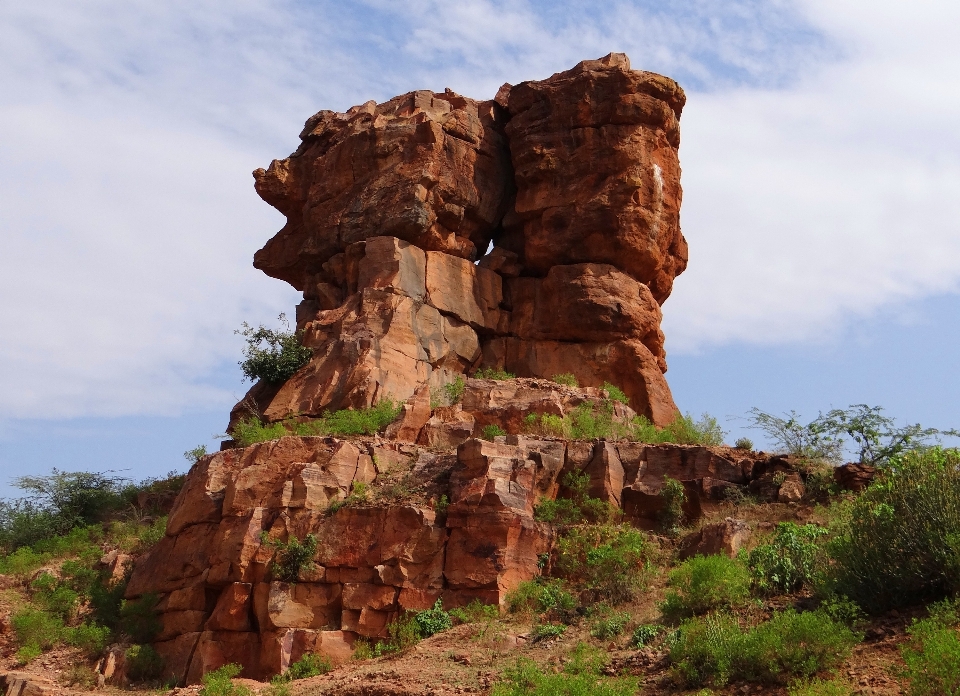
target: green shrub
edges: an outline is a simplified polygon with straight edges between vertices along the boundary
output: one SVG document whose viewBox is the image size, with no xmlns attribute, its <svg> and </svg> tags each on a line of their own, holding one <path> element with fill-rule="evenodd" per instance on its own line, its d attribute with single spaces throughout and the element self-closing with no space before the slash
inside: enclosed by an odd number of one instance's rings
<svg viewBox="0 0 960 696">
<path fill-rule="evenodd" d="M 16 662 L 19 665 L 24 665 L 41 656 L 42 652 L 41 648 L 35 645 L 25 645 L 17 650 L 15 654 Z"/>
<path fill-rule="evenodd" d="M 158 681 L 163 673 L 164 665 L 164 659 L 149 645 L 133 645 L 125 651 L 126 676 L 134 683 Z"/>
<path fill-rule="evenodd" d="M 578 440 L 587 439 L 610 438 L 614 436 L 613 410 L 612 401 L 605 400 L 597 403 L 584 402 L 580 404 L 564 418 L 564 431 L 571 439 Z"/>
<path fill-rule="evenodd" d="M 570 528 L 556 540 L 554 569 L 558 575 L 583 588 L 589 596 L 602 599 L 615 604 L 630 600 L 644 584 L 650 549 L 642 533 L 628 525 L 602 524 Z"/>
<path fill-rule="evenodd" d="M 261 538 L 263 544 L 274 549 L 275 553 L 270 565 L 270 571 L 274 578 L 283 582 L 296 583 L 301 572 L 310 570 L 314 567 L 313 559 L 318 549 L 318 541 L 314 534 L 307 534 L 302 542 L 295 537 L 291 537 L 287 542 L 270 539 L 264 531 Z"/>
<path fill-rule="evenodd" d="M 819 612 L 797 613 L 791 609 L 774 615 L 771 620 L 749 630 L 743 630 L 732 616 L 720 613 L 690 619 L 683 623 L 671 641 L 670 658 L 676 673 L 687 684 L 695 686 L 710 683 L 721 686 L 733 679 L 764 682 L 783 682 L 798 678 L 806 678 L 837 667 L 846 659 L 859 637 L 850 630 Z"/>
<path fill-rule="evenodd" d="M 373 651 L 373 647 L 369 641 L 365 639 L 357 639 L 354 644 L 354 651 L 352 657 L 353 660 L 360 661 L 372 659 L 374 656 Z"/>
<path fill-rule="evenodd" d="M 27 649 L 26 653 L 39 655 L 42 651 L 52 648 L 64 638 L 65 627 L 62 619 L 32 606 L 27 606 L 15 612 L 11 617 L 10 623 L 18 645 Z"/>
<path fill-rule="evenodd" d="M 674 620 L 702 614 L 720 609 L 735 607 L 745 602 L 749 595 L 750 585 L 750 573 L 740 562 L 721 555 L 697 556 L 686 560 L 669 574 L 668 582 L 669 588 L 660 608 L 666 618 Z"/>
<path fill-rule="evenodd" d="M 543 614 L 555 610 L 563 612 L 568 612 L 574 610 L 577 603 L 575 598 L 566 588 L 562 580 L 538 577 L 533 580 L 523 581 L 512 591 L 507 594 L 506 603 L 508 610 L 512 613 L 525 614 Z"/>
<path fill-rule="evenodd" d="M 633 631 L 631 638 L 631 645 L 637 648 L 643 647 L 655 639 L 662 631 L 663 627 L 658 624 L 642 624 Z"/>
<path fill-rule="evenodd" d="M 489 622 L 499 618 L 500 613 L 497 605 L 485 604 L 478 599 L 473 599 L 466 607 L 456 608 L 452 609 L 449 613 L 452 619 L 462 624 Z"/>
<path fill-rule="evenodd" d="M 253 381 L 261 379 L 272 384 L 281 384 L 285 382 L 302 367 L 308 363 L 313 353 L 312 349 L 301 344 L 301 332 L 291 332 L 284 314 L 280 314 L 280 320 L 287 330 L 271 330 L 261 325 L 255 329 L 244 321 L 243 328 L 234 332 L 245 337 L 247 345 L 243 350 L 245 359 L 239 363 L 245 377 Z"/>
<path fill-rule="evenodd" d="M 616 510 L 604 501 L 590 497 L 588 493 L 590 478 L 588 474 L 571 471 L 564 476 L 562 483 L 570 498 L 559 498 L 554 500 L 544 499 L 534 509 L 535 519 L 560 525 L 574 525 L 585 521 L 603 523 L 612 520 Z"/>
<path fill-rule="evenodd" d="M 659 495 L 664 502 L 659 514 L 659 524 L 662 531 L 672 535 L 677 534 L 684 518 L 684 512 L 683 508 L 686 501 L 686 495 L 683 485 L 680 481 L 665 476 Z"/>
<path fill-rule="evenodd" d="M 754 443 L 749 438 L 745 437 L 741 437 L 736 440 L 734 444 L 735 448 L 748 451 L 752 451 L 754 447 Z"/>
<path fill-rule="evenodd" d="M 32 597 L 33 602 L 41 608 L 65 622 L 69 621 L 76 615 L 79 594 L 49 573 L 43 572 L 31 583 Z"/>
<path fill-rule="evenodd" d="M 631 615 L 627 612 L 605 612 L 605 614 L 594 621 L 591 626 L 591 635 L 600 640 L 606 640 L 621 635 L 631 619 Z"/>
<path fill-rule="evenodd" d="M 908 630 L 910 641 L 900 647 L 906 667 L 903 673 L 909 683 L 911 696 L 938 696 L 942 695 L 957 696 L 960 692 L 960 643 L 955 626 L 958 620 L 956 606 L 950 603 L 931 606 L 931 617 L 921 620 L 915 619 Z"/>
<path fill-rule="evenodd" d="M 494 687 L 490 696 L 633 696 L 638 690 L 638 680 L 631 677 L 603 677 L 598 670 L 571 671 L 572 660 L 565 665 L 564 672 L 559 674 L 543 672 L 533 661 L 526 658 L 518 658 L 515 665 L 504 670 L 500 681 Z"/>
<path fill-rule="evenodd" d="M 494 424 L 489 424 L 491 425 L 484 426 L 482 430 L 482 438 L 491 441 L 496 437 L 507 435 L 506 431 L 498 425 Z"/>
<path fill-rule="evenodd" d="M 542 437 L 564 437 L 568 430 L 568 425 L 563 416 L 551 414 L 543 414 L 531 413 L 524 417 L 523 432 L 538 435 Z"/>
<path fill-rule="evenodd" d="M 957 451 L 933 448 L 922 452 L 911 452 L 895 459 L 874 484 L 853 502 L 848 522 L 839 524 L 839 531 L 828 547 L 833 562 L 828 569 L 825 588 L 828 593 L 847 596 L 869 612 L 880 612 L 892 608 L 943 598 L 960 589 L 960 455 Z"/>
<path fill-rule="evenodd" d="M 464 377 L 461 375 L 457 375 L 453 382 L 447 384 L 443 386 L 444 393 L 449 404 L 452 405 L 460 402 L 465 391 L 466 383 Z"/>
<path fill-rule="evenodd" d="M 354 409 L 345 409 L 333 412 L 327 412 L 319 419 L 305 422 L 294 426 L 296 434 L 305 436 L 316 435 L 373 435 L 378 433 L 397 418 L 402 410 L 403 404 L 389 399 L 385 399 L 370 408 Z"/>
<path fill-rule="evenodd" d="M 304 679 L 325 674 L 331 671 L 333 668 L 332 664 L 328 658 L 318 654 L 310 653 L 306 653 L 298 660 L 289 666 L 286 672 L 281 675 L 277 675 L 272 681 L 278 683 L 284 683 L 296 680 Z"/>
<path fill-rule="evenodd" d="M 195 464 L 208 454 L 206 446 L 202 444 L 192 449 L 185 451 L 183 454 L 184 458 L 191 464 Z"/>
<path fill-rule="evenodd" d="M 64 630 L 65 643 L 81 649 L 88 657 L 94 657 L 100 655 L 110 642 L 112 633 L 109 628 L 92 623 L 85 622 L 75 627 L 69 627 Z"/>
<path fill-rule="evenodd" d="M 629 399 L 619 387 L 609 382 L 604 382 L 601 389 L 607 392 L 609 400 L 616 402 L 619 402 L 625 405 L 629 405 Z"/>
<path fill-rule="evenodd" d="M 442 601 L 438 598 L 433 607 L 429 609 L 417 612 L 414 617 L 419 636 L 423 638 L 429 637 L 435 634 L 452 628 L 453 622 L 450 614 L 442 609 Z"/>
<path fill-rule="evenodd" d="M 662 441 L 680 444 L 712 446 L 722 445 L 725 433 L 720 427 L 717 419 L 707 414 L 702 414 L 701 418 L 696 422 L 690 413 L 683 415 L 678 415 L 674 421 L 663 428 L 661 432 Z"/>
<path fill-rule="evenodd" d="M 820 548 L 818 542 L 828 531 L 814 524 L 807 524 L 800 526 L 791 522 L 782 522 L 777 525 L 773 539 L 768 543 L 757 546 L 747 556 L 747 562 L 753 576 L 754 587 L 761 593 L 796 592 L 812 581 Z"/>
<path fill-rule="evenodd" d="M 748 417 L 751 423 L 749 427 L 763 431 L 779 450 L 803 459 L 837 461 L 842 458 L 844 445 L 842 439 L 835 430 L 827 425 L 821 416 L 807 424 L 802 423 L 798 414 L 792 411 L 783 418 L 764 412 L 757 408 L 752 408 Z"/>
<path fill-rule="evenodd" d="M 853 689 L 848 683 L 837 680 L 826 681 L 818 679 L 811 680 L 801 680 L 795 683 L 788 688 L 788 696 L 851 696 L 855 693 Z"/>
<path fill-rule="evenodd" d="M 477 371 L 472 377 L 476 379 L 488 379 L 500 381 L 515 379 L 516 375 L 505 371 L 503 368 L 484 368 Z"/>
<path fill-rule="evenodd" d="M 234 684 L 232 680 L 242 672 L 242 667 L 237 664 L 227 664 L 202 676 L 202 688 L 198 691 L 199 696 L 252 696 L 252 691 L 244 685 Z"/>
<path fill-rule="evenodd" d="M 256 443 L 278 439 L 291 434 L 282 423 L 276 423 L 264 424 L 258 417 L 252 416 L 237 423 L 230 433 L 233 440 L 241 447 L 246 447 Z"/>
<path fill-rule="evenodd" d="M 544 624 L 538 624 L 534 629 L 532 633 L 532 642 L 536 643 L 561 637 L 566 630 L 566 626 L 562 624 L 548 623 Z"/>
<path fill-rule="evenodd" d="M 575 375 L 571 373 L 563 373 L 552 376 L 552 381 L 558 384 L 576 388 L 579 386 L 578 381 Z"/>
</svg>

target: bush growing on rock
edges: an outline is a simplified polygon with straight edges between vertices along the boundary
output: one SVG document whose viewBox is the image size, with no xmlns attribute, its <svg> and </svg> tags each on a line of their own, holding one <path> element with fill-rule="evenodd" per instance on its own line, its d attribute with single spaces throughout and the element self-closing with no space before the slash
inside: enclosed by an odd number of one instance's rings
<svg viewBox="0 0 960 696">
<path fill-rule="evenodd" d="M 552 381 L 559 384 L 576 388 L 579 384 L 577 378 L 571 373 L 563 373 L 552 376 Z"/>
<path fill-rule="evenodd" d="M 828 547 L 832 560 L 825 579 L 825 591 L 847 596 L 869 612 L 880 612 L 891 608 L 940 599 L 960 589 L 960 452 L 932 447 L 927 451 L 909 452 L 894 459 L 879 479 L 853 502 L 850 515 Z"/>
<path fill-rule="evenodd" d="M 297 582 L 301 572 L 310 570 L 313 566 L 313 560 L 318 547 L 318 541 L 314 534 L 307 534 L 302 542 L 295 537 L 291 537 L 287 542 L 270 539 L 265 531 L 261 537 L 263 544 L 274 549 L 275 553 L 270 565 L 270 571 L 277 580 L 292 583 Z"/>
<path fill-rule="evenodd" d="M 806 524 L 801 526 L 791 522 L 782 522 L 777 525 L 772 541 L 759 545 L 747 554 L 747 563 L 752 573 L 754 586 L 759 592 L 769 594 L 779 592 L 795 592 L 812 582 L 815 570 L 815 566 L 820 550 L 819 540 L 827 534 L 827 530 L 814 524 Z"/>
<path fill-rule="evenodd" d="M 493 368 L 491 367 L 478 370 L 474 373 L 473 378 L 478 379 L 489 379 L 499 381 L 503 381 L 517 378 L 515 375 L 506 371 L 502 368 Z"/>
<path fill-rule="evenodd" d="M 630 600 L 645 583 L 651 549 L 643 534 L 629 525 L 609 524 L 574 526 L 557 539 L 555 546 L 554 572 L 561 577 L 582 588 L 588 599 L 602 599 L 615 604 Z"/>
<path fill-rule="evenodd" d="M 686 496 L 682 482 L 666 476 L 659 494 L 664 503 L 659 515 L 660 530 L 672 535 L 677 534 L 684 517 L 683 507 L 686 500 Z"/>
<path fill-rule="evenodd" d="M 159 679 L 163 671 L 164 661 L 152 646 L 146 645 L 133 645 L 125 651 L 124 655 L 126 664 L 126 675 L 133 683 L 150 682 Z"/>
<path fill-rule="evenodd" d="M 243 336 L 247 344 L 243 351 L 245 359 L 239 363 L 245 377 L 253 381 L 261 379 L 272 384 L 281 384 L 285 382 L 311 359 L 313 350 L 301 344 L 301 332 L 291 332 L 285 315 L 281 314 L 279 318 L 286 330 L 272 330 L 261 325 L 256 328 L 251 327 L 246 321 L 242 323 L 243 328 L 234 332 Z"/>
<path fill-rule="evenodd" d="M 486 425 L 482 430 L 482 435 L 483 439 L 492 441 L 495 437 L 507 435 L 506 431 L 498 425 L 494 424 Z"/>
<path fill-rule="evenodd" d="M 198 691 L 199 696 L 252 696 L 252 691 L 244 685 L 233 683 L 233 678 L 238 677 L 242 670 L 241 665 L 231 663 L 223 666 L 202 676 L 202 688 Z"/>
<path fill-rule="evenodd" d="M 798 612 L 789 610 L 776 614 L 768 621 L 745 631 L 732 615 L 720 613 L 690 619 L 683 623 L 670 642 L 670 658 L 678 678 L 687 685 L 696 686 L 707 684 L 722 686 L 733 679 L 771 683 L 783 683 L 798 678 L 807 678 L 840 666 L 859 639 L 851 630 L 819 612 Z"/>
<path fill-rule="evenodd" d="M 527 658 L 519 658 L 514 666 L 505 669 L 499 682 L 494 686 L 491 696 L 632 696 L 638 690 L 638 680 L 631 677 L 609 677 L 602 675 L 606 660 L 601 653 L 581 643 L 574 650 L 561 673 L 544 672 L 535 662 Z"/>
<path fill-rule="evenodd" d="M 709 555 L 690 558 L 669 574 L 666 597 L 660 607 L 665 617 L 675 620 L 741 605 L 749 596 L 751 578 L 747 569 L 738 561 L 723 555 Z"/>
</svg>

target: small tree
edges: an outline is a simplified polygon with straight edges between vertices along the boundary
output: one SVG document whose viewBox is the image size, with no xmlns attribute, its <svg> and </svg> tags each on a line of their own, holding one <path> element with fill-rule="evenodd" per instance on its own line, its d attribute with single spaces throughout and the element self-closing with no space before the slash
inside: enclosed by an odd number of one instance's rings
<svg viewBox="0 0 960 696">
<path fill-rule="evenodd" d="M 757 408 L 752 408 L 748 419 L 752 422 L 749 427 L 763 431 L 780 449 L 789 454 L 808 459 L 822 459 L 834 461 L 841 460 L 843 452 L 843 441 L 837 434 L 836 429 L 828 425 L 822 416 L 804 425 L 795 411 L 791 411 L 786 418 L 781 418 L 765 412 Z"/>
<path fill-rule="evenodd" d="M 244 322 L 241 330 L 235 331 L 246 339 L 248 345 L 242 350 L 246 360 L 238 362 L 245 376 L 252 381 L 260 379 L 273 384 L 283 384 L 312 358 L 312 349 L 301 344 L 302 332 L 292 332 L 285 315 L 280 313 L 279 318 L 286 330 L 272 330 L 261 325 L 255 328 Z"/>
</svg>

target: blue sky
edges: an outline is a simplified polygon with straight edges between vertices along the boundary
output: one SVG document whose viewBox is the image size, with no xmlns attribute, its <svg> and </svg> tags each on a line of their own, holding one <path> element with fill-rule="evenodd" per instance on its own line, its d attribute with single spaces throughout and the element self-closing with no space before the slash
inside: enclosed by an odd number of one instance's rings
<svg viewBox="0 0 960 696">
<path fill-rule="evenodd" d="M 418 88 L 451 89 L 479 98 L 492 96 L 501 83 L 538 78 L 612 51 L 627 51 L 635 67 L 672 75 L 687 89 L 688 103 L 681 122 L 684 199 L 681 222 L 691 249 L 691 263 L 664 308 L 671 385 L 682 410 L 715 414 L 736 437 L 749 407 L 804 413 L 861 402 L 883 405 L 892 416 L 942 427 L 960 426 L 957 344 L 960 296 L 960 48 L 952 35 L 960 22 L 956 2 L 844 2 L 817 0 L 758 2 L 495 2 L 491 0 L 332 3 L 104 0 L 88 3 L 7 1 L 0 6 L 0 239 L 0 495 L 11 495 L 10 477 L 57 468 L 124 470 L 136 478 L 186 466 L 180 453 L 202 442 L 214 447 L 230 406 L 245 390 L 237 364 L 241 344 L 232 331 L 243 321 L 268 322 L 297 302 L 295 292 L 251 269 L 252 254 L 283 224 L 280 215 L 256 197 L 249 171 L 293 150 L 303 120 L 321 108 L 338 109 Z"/>
</svg>

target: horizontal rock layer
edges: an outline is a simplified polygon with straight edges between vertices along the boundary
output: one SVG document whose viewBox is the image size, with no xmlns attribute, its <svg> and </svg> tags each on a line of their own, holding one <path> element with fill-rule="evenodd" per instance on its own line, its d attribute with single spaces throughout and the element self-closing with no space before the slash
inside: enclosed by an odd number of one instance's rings
<svg viewBox="0 0 960 696">
<path fill-rule="evenodd" d="M 741 450 L 601 441 L 568 441 L 510 435 L 491 442 L 469 438 L 451 455 L 376 438 L 351 441 L 316 437 L 290 437 L 206 456 L 192 468 L 169 516 L 165 537 L 135 566 L 126 590 L 128 599 L 152 592 L 159 596 L 162 630 L 154 647 L 164 656 L 169 678 L 194 684 L 204 673 L 232 661 L 243 665 L 245 676 L 261 678 L 282 671 L 305 652 L 319 652 L 338 662 L 348 658 L 357 637 L 386 637 L 389 623 L 403 612 L 429 608 L 439 598 L 448 609 L 475 600 L 501 605 L 507 592 L 538 573 L 538 556 L 551 550 L 553 528 L 533 518 L 537 502 L 565 495 L 562 482 L 567 471 L 587 474 L 590 494 L 623 509 L 627 520 L 645 529 L 655 526 L 661 503 L 658 493 L 666 475 L 683 482 L 688 494 L 688 513 L 692 518 L 730 487 L 743 487 L 794 475 L 788 463 Z M 269 540 L 303 539 L 311 533 L 320 541 L 311 567 L 302 569 L 296 582 L 280 582 L 270 568 L 275 551 Z M 342 500 L 360 482 L 370 485 L 368 499 L 330 511 L 331 501 Z M 441 518 L 433 508 L 442 495 L 450 502 Z"/>
</svg>

